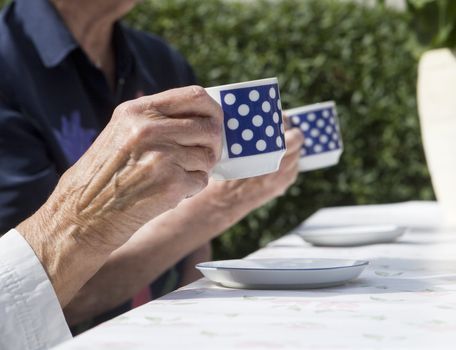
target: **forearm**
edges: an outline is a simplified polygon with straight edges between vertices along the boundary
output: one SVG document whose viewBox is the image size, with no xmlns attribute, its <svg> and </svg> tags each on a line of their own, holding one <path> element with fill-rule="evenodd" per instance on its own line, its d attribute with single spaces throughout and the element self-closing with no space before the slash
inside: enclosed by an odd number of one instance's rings
<svg viewBox="0 0 456 350">
<path fill-rule="evenodd" d="M 62 198 L 58 199 L 56 193 L 32 216 L 18 225 L 17 230 L 25 238 L 32 248 L 46 271 L 62 307 L 66 306 L 79 289 L 90 279 L 108 258 L 114 247 L 99 243 L 96 248 L 87 244 L 83 238 L 87 235 L 83 228 L 70 220 L 70 216 L 66 215 L 66 209 Z"/>
<path fill-rule="evenodd" d="M 157 278 L 165 271 L 189 254 L 199 248 L 224 231 L 242 218 L 257 205 L 256 197 L 249 199 L 240 187 L 226 193 L 221 202 L 222 194 L 213 189 L 204 191 L 193 198 L 183 202 L 175 209 L 163 214 L 142 227 L 127 243 L 112 254 L 107 262 L 98 272 L 82 289 L 64 311 L 71 325 L 93 317 L 126 301 L 146 285 Z M 240 200 L 243 193 L 245 198 Z"/>
<path fill-rule="evenodd" d="M 130 298 L 138 291 L 188 254 L 212 239 L 240 220 L 251 211 L 277 196 L 283 194 L 290 184 L 294 182 L 298 173 L 298 162 L 303 141 L 301 132 L 296 129 L 287 131 L 287 153 L 283 159 L 278 172 L 263 176 L 241 180 L 213 182 L 203 191 L 194 197 L 184 201 L 176 208 L 154 219 L 144 226 L 123 246 L 112 254 L 106 264 L 84 287 L 65 311 L 70 322 L 75 323 L 91 317 L 118 305 Z"/>
<path fill-rule="evenodd" d="M 200 263 L 205 262 L 212 260 L 212 249 L 211 242 L 207 242 L 189 255 L 185 257 L 183 261 L 180 265 L 179 273 L 180 273 L 177 288 L 185 286 L 203 277 L 200 271 L 195 268 L 196 265 Z"/>
<path fill-rule="evenodd" d="M 220 107 L 206 92 L 203 87 L 191 86 L 143 97 L 123 103 L 116 107 L 109 123 L 86 152 L 60 179 L 56 188 L 46 203 L 33 215 L 16 228 L 28 242 L 41 262 L 52 283 L 62 307 L 66 306 L 76 293 L 106 261 L 113 251 L 122 245 L 145 223 L 180 203 L 183 199 L 199 193 L 207 184 L 208 175 L 220 157 L 223 113 Z M 134 259 L 126 259 L 128 266 L 141 269 Z M 119 266 L 117 257 L 113 254 L 114 266 Z M 120 279 L 126 277 L 118 273 Z M 119 255 L 122 260 L 122 250 Z"/>
</svg>

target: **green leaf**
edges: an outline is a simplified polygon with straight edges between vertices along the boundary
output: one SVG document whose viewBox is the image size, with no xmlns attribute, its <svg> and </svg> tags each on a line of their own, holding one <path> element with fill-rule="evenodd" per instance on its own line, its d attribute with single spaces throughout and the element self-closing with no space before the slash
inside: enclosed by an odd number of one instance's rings
<svg viewBox="0 0 456 350">
<path fill-rule="evenodd" d="M 162 36 L 182 53 L 193 66 L 200 84 L 207 86 L 274 76 L 279 78 L 283 105 L 289 108 L 326 100 L 335 100 L 340 117 L 345 148 L 339 166 L 301 174 L 290 190 L 283 196 L 253 212 L 214 241 L 214 254 L 217 259 L 242 257 L 282 235 L 320 208 L 330 206 L 393 202 L 434 198 L 422 147 L 416 104 L 417 53 L 423 48 L 416 43 L 410 13 L 400 13 L 383 6 L 366 7 L 350 1 L 316 0 L 254 0 L 250 1 L 200 0 L 145 0 L 126 18 L 132 26 Z"/>
</svg>

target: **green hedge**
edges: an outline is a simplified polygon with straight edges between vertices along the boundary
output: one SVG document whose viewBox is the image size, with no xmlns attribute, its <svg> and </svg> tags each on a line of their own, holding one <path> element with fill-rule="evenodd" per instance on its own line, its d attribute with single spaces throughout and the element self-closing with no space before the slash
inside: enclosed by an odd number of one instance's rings
<svg viewBox="0 0 456 350">
<path fill-rule="evenodd" d="M 339 166 L 328 169 L 302 174 L 287 195 L 276 200 L 253 213 L 214 242 L 216 258 L 240 257 L 245 255 L 286 232 L 321 207 L 339 205 L 392 202 L 419 199 L 432 199 L 433 195 L 423 154 L 416 108 L 415 90 L 417 63 L 416 48 L 406 15 L 380 7 L 368 8 L 344 1 L 316 0 L 225 1 L 221 0 L 144 0 L 127 19 L 131 25 L 163 36 L 183 53 L 193 65 L 201 84 L 206 86 L 275 76 L 279 78 L 284 108 L 332 99 L 337 101 L 342 125 L 345 150 Z"/>
<path fill-rule="evenodd" d="M 286 195 L 256 211 L 214 242 L 216 258 L 240 257 L 245 255 L 286 232 L 321 207 L 354 204 L 381 203 L 434 198 L 423 154 L 417 115 L 415 91 L 417 64 L 417 51 L 406 15 L 381 7 L 369 8 L 352 3 L 326 0 L 262 0 L 254 1 L 192 0 L 145 0 L 127 19 L 132 25 L 164 37 L 184 54 L 194 67 L 201 84 L 207 86 L 274 76 L 279 78 L 284 106 L 288 108 L 315 102 L 333 99 L 337 102 L 342 125 L 345 150 L 339 165 L 330 169 L 302 174 Z"/>
</svg>

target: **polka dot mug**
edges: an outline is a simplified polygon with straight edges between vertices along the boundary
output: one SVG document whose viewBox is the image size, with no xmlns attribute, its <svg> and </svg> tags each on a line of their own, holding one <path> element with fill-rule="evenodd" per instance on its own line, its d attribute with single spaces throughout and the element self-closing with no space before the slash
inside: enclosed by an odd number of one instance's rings
<svg viewBox="0 0 456 350">
<path fill-rule="evenodd" d="M 224 112 L 223 135 L 223 146 L 221 160 L 215 167 L 212 174 L 213 178 L 219 180 L 246 178 L 278 171 L 281 160 L 286 150 L 284 135 L 284 125 L 282 119 L 282 112 L 279 88 L 277 78 L 265 79 L 208 88 L 206 90 L 215 101 L 220 104 Z"/>
<path fill-rule="evenodd" d="M 334 101 L 329 101 L 300 107 L 284 111 L 291 126 L 300 128 L 303 133 L 305 139 L 304 144 L 301 150 L 301 156 L 299 164 L 300 171 L 308 171 L 328 167 L 337 164 L 342 153 L 343 147 L 339 124 L 337 116 L 336 105 Z"/>
</svg>

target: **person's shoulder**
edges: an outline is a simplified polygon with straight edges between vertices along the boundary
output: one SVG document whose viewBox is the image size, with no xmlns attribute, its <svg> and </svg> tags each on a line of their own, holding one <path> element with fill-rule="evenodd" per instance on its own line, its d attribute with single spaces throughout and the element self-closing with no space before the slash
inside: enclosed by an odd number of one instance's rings
<svg viewBox="0 0 456 350">
<path fill-rule="evenodd" d="M 14 37 L 14 29 L 13 31 L 14 22 L 13 15 L 14 9 L 13 10 L 14 2 L 5 6 L 0 12 L 0 74 L 2 77 L 0 81 L 1 88 L 11 83 L 10 78 L 12 73 L 15 69 L 17 60 L 17 41 Z"/>
<path fill-rule="evenodd" d="M 14 36 L 11 29 L 12 25 L 13 8 L 13 4 L 9 4 L 0 11 L 0 75 L 3 77 L 0 80 L 0 97 L 4 98 L 4 96 L 8 90 L 8 86 L 11 82 L 11 76 L 15 70 L 15 66 L 14 62 L 17 60 Z"/>
<path fill-rule="evenodd" d="M 166 81 L 174 80 L 176 86 L 180 86 L 194 84 L 196 80 L 192 68 L 185 58 L 171 45 L 162 38 L 154 34 L 149 33 L 132 28 L 122 24 L 124 33 L 130 46 L 136 53 L 136 57 L 143 62 L 145 66 L 149 67 L 157 80 L 165 71 L 167 75 L 163 77 Z M 161 71 L 154 71 L 159 69 Z"/>
<path fill-rule="evenodd" d="M 137 47 L 147 52 L 153 53 L 158 50 L 161 52 L 173 54 L 177 52 L 173 47 L 162 38 L 154 34 L 132 28 L 126 25 L 122 24 L 122 27 L 127 39 Z"/>
<path fill-rule="evenodd" d="M 188 66 L 188 64 L 185 58 L 171 45 L 162 38 L 154 34 L 139 30 L 123 25 L 123 28 L 129 42 L 131 43 L 141 56 L 151 56 L 154 60 L 159 59 L 163 61 L 173 62 L 175 64 Z"/>
<path fill-rule="evenodd" d="M 3 48 L 4 45 L 11 44 L 14 42 L 13 36 L 13 32 L 12 28 L 14 25 L 15 20 L 14 19 L 14 3 L 4 6 L 0 11 L 0 44 Z"/>
<path fill-rule="evenodd" d="M 11 21 L 13 16 L 14 16 L 14 2 L 12 2 L 0 8 L 0 26 L 6 28 Z"/>
</svg>

